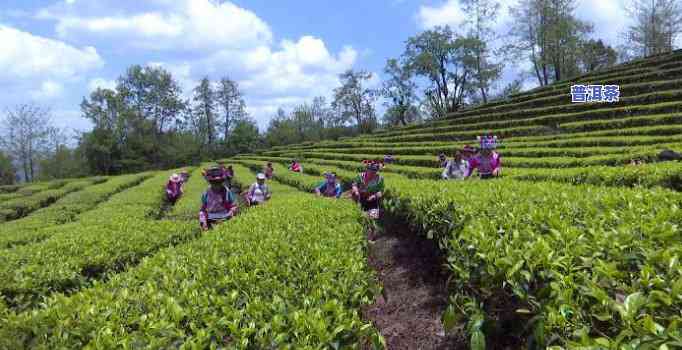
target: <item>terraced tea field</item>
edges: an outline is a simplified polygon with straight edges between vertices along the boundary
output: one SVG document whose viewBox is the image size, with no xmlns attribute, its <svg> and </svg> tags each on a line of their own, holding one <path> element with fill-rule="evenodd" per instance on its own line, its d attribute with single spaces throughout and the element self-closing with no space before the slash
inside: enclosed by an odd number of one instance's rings
<svg viewBox="0 0 682 350">
<path fill-rule="evenodd" d="M 682 152 L 682 51 L 633 62 L 579 78 L 577 83 L 620 84 L 621 99 L 616 103 L 571 104 L 569 82 L 562 82 L 453 114 L 444 120 L 345 139 L 280 147 L 225 160 L 234 165 L 237 187 L 246 188 L 267 160 L 275 163 L 272 200 L 261 206 L 241 209 L 238 217 L 203 233 L 196 220 L 200 196 L 207 186 L 200 173 L 207 164 L 191 169 L 184 196 L 173 206 L 164 205 L 163 188 L 172 170 L 0 188 L 0 340 L 0 349 L 110 349 L 114 348 L 189 349 L 451 348 L 500 349 L 671 349 L 682 347 L 682 162 L 658 162 L 658 152 L 667 148 Z M 325 171 L 335 171 L 346 190 L 366 159 L 381 159 L 390 152 L 397 160 L 382 171 L 386 185 L 383 220 L 371 223 L 350 200 L 330 200 L 310 195 Z M 490 132 L 502 138 L 503 177 L 495 180 L 442 181 L 435 155 L 474 143 L 477 135 Z M 294 157 L 302 161 L 304 173 L 289 172 L 285 165 Z M 632 157 L 646 161 L 645 165 L 628 166 Z M 366 239 L 369 228 L 379 235 L 375 242 Z"/>
<path fill-rule="evenodd" d="M 309 192 L 327 170 L 337 172 L 346 186 L 362 167 L 362 159 L 380 160 L 389 153 L 397 160 L 383 169 L 387 188 L 385 198 L 386 219 L 406 223 L 411 234 L 439 242 L 434 255 L 443 255 L 440 264 L 446 268 L 448 297 L 440 316 L 448 336 L 458 332 L 465 343 L 476 344 L 482 337 L 490 348 L 572 348 L 645 349 L 682 347 L 682 267 L 678 261 L 682 253 L 681 216 L 682 162 L 659 162 L 658 154 L 666 148 L 682 152 L 681 91 L 682 53 L 678 51 L 520 94 L 508 99 L 449 115 L 445 120 L 333 141 L 286 146 L 238 157 L 236 161 L 257 170 L 268 160 L 277 163 L 275 179 Z M 502 138 L 503 178 L 491 181 L 445 182 L 440 179 L 437 156 L 442 151 L 449 155 L 466 144 L 475 145 L 475 136 L 490 133 Z M 571 83 L 620 84 L 620 101 L 615 103 L 571 103 L 570 88 Z M 301 160 L 305 175 L 288 172 L 285 167 L 292 158 Z M 391 341 L 400 337 L 387 325 L 378 330 Z M 644 165 L 628 165 L 633 158 L 645 161 Z"/>
</svg>

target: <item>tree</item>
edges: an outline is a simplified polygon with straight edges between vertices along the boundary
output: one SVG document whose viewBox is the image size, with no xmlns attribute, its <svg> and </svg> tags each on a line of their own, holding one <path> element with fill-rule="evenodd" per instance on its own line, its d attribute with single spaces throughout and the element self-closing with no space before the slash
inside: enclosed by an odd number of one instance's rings
<svg viewBox="0 0 682 350">
<path fill-rule="evenodd" d="M 270 147 L 297 143 L 301 141 L 293 121 L 287 116 L 285 111 L 281 108 L 279 108 L 276 115 L 270 120 L 265 138 L 267 143 Z"/>
<path fill-rule="evenodd" d="M 118 79 L 117 91 L 124 103 L 136 111 L 138 117 L 150 120 L 157 135 L 162 133 L 168 125 L 173 125 L 181 110 L 186 107 L 181 98 L 181 89 L 170 73 L 160 67 L 142 67 L 138 65 L 134 65 L 127 69 L 126 74 Z"/>
<path fill-rule="evenodd" d="M 669 52 L 673 50 L 674 42 L 677 37 L 682 31 L 682 4 L 677 0 L 631 0 L 625 10 L 634 22 L 634 24 L 629 26 L 624 35 L 634 56 L 646 56 Z"/>
<path fill-rule="evenodd" d="M 394 126 L 407 125 L 413 123 L 421 122 L 421 112 L 417 106 L 413 105 L 406 108 L 400 107 L 396 105 L 388 107 L 384 113 L 382 120 L 385 125 L 390 126 Z"/>
<path fill-rule="evenodd" d="M 210 147 L 214 144 L 215 134 L 215 112 L 216 106 L 215 97 L 215 93 L 212 88 L 208 77 L 204 77 L 199 84 L 194 90 L 194 112 L 201 126 L 203 132 L 207 138 L 205 141 Z"/>
<path fill-rule="evenodd" d="M 429 108 L 438 118 L 442 118 L 448 113 L 456 111 L 463 106 L 465 97 L 470 94 L 474 87 L 470 81 L 473 74 L 475 63 L 474 48 L 481 43 L 476 39 L 463 37 L 454 33 L 449 26 L 442 27 L 438 26 L 432 30 L 428 30 L 408 39 L 406 50 L 403 57 L 410 68 L 418 75 L 428 78 L 432 86 L 425 91 Z"/>
<path fill-rule="evenodd" d="M 363 87 L 363 82 L 372 79 L 372 73 L 364 71 L 358 71 L 349 70 L 339 75 L 342 85 L 334 90 L 334 100 L 332 103 L 333 108 L 338 111 L 343 120 L 349 120 L 354 119 L 357 125 L 358 130 L 362 132 L 370 132 L 376 127 L 376 117 L 374 108 L 377 92 L 371 89 Z"/>
<path fill-rule="evenodd" d="M 487 104 L 490 87 L 500 76 L 503 64 L 494 62 L 490 54 L 489 45 L 494 39 L 494 31 L 492 27 L 496 20 L 500 5 L 496 0 L 462 0 L 461 2 L 464 12 L 467 16 L 467 23 L 470 27 L 468 35 L 476 40 L 473 50 L 473 54 L 475 59 L 474 76 L 475 84 L 481 95 L 482 102 Z"/>
<path fill-rule="evenodd" d="M 10 185 L 14 184 L 16 177 L 15 171 L 14 167 L 12 163 L 12 159 L 1 151 L 0 152 L 0 185 Z"/>
<path fill-rule="evenodd" d="M 86 174 L 83 170 L 83 165 L 76 151 L 69 148 L 67 144 L 68 137 L 66 131 L 54 127 L 48 129 L 47 134 L 47 151 L 40 162 L 40 173 L 39 178 L 43 180 L 82 176 Z"/>
<path fill-rule="evenodd" d="M 510 7 L 510 15 L 514 19 L 509 34 L 512 44 L 506 45 L 506 50 L 516 59 L 529 58 L 533 66 L 533 71 L 540 85 L 544 86 L 556 81 L 569 78 L 579 74 L 578 64 L 581 39 L 593 30 L 591 24 L 579 20 L 574 16 L 575 0 L 521 0 L 516 7 Z"/>
<path fill-rule="evenodd" d="M 582 42 L 580 60 L 582 71 L 586 73 L 612 66 L 616 63 L 618 56 L 616 50 L 609 46 L 604 44 L 601 39 L 597 40 L 590 39 L 590 40 Z"/>
<path fill-rule="evenodd" d="M 6 150 L 13 159 L 15 159 L 21 163 L 24 178 L 26 182 L 30 182 L 34 181 L 39 159 L 48 146 L 48 136 L 51 125 L 50 116 L 50 111 L 41 107 L 29 104 L 25 104 L 17 106 L 13 109 L 8 109 L 3 124 L 5 132 L 4 137 L 0 139 L 2 148 Z"/>
<path fill-rule="evenodd" d="M 93 122 L 94 126 L 92 131 L 83 134 L 79 141 L 79 148 L 82 149 L 91 173 L 108 175 L 119 172 L 121 166 L 121 160 L 123 156 L 123 150 L 126 146 L 129 138 L 133 131 L 134 124 L 132 120 L 134 113 L 128 109 L 121 96 L 115 90 L 97 89 L 91 93 L 90 99 L 84 98 L 81 104 L 81 112 L 83 117 Z"/>
<path fill-rule="evenodd" d="M 229 149 L 232 154 L 245 153 L 253 152 L 255 150 L 261 145 L 259 131 L 255 121 L 249 117 L 243 117 L 234 121 L 234 127 L 229 142 Z"/>
<path fill-rule="evenodd" d="M 223 77 L 219 83 L 215 95 L 216 100 L 224 116 L 223 126 L 224 130 L 224 141 L 228 140 L 233 120 L 240 118 L 245 115 L 245 104 L 238 86 L 237 82 L 233 81 L 227 77 Z"/>
<path fill-rule="evenodd" d="M 412 79 L 412 72 L 407 65 L 401 64 L 395 59 L 388 59 L 384 71 L 388 78 L 383 84 L 381 91 L 382 95 L 388 100 L 385 104 L 388 109 L 384 117 L 384 121 L 390 125 L 406 125 L 415 121 L 418 117 L 418 113 L 413 113 L 417 110 L 415 106 L 418 101 L 416 94 L 417 85 Z"/>
</svg>

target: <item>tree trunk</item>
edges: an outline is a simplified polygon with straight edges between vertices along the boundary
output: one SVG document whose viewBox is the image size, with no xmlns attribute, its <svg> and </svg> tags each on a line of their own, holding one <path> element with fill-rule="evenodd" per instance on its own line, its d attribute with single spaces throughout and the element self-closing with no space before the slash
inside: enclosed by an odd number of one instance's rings
<svg viewBox="0 0 682 350">
<path fill-rule="evenodd" d="M 229 135 L 230 115 L 230 102 L 231 101 L 227 100 L 224 107 L 225 109 L 225 121 L 224 138 L 225 142 L 227 142 Z"/>
</svg>

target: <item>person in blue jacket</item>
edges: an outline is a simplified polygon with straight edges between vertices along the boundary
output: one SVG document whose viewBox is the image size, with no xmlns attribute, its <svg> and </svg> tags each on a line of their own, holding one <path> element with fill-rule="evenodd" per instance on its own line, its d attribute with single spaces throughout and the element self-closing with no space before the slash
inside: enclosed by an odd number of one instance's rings
<svg viewBox="0 0 682 350">
<path fill-rule="evenodd" d="M 319 196 L 340 198 L 342 191 L 341 185 L 337 181 L 335 173 L 331 172 L 324 173 L 325 179 L 322 183 L 315 188 L 315 193 Z"/>
</svg>

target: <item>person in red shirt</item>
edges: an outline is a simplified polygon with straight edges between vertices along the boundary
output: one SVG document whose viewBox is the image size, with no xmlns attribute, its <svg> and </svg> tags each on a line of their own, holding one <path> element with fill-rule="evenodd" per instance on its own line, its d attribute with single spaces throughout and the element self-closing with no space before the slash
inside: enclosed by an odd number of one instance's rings
<svg viewBox="0 0 682 350">
<path fill-rule="evenodd" d="M 302 171 L 302 167 L 298 161 L 297 160 L 293 160 L 290 165 L 289 168 L 291 171 L 301 173 Z"/>
<path fill-rule="evenodd" d="M 272 178 L 274 174 L 274 170 L 273 166 L 271 162 L 268 162 L 265 167 L 263 172 L 268 180 Z"/>
</svg>

